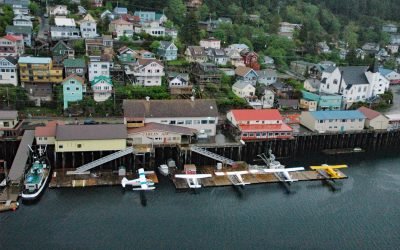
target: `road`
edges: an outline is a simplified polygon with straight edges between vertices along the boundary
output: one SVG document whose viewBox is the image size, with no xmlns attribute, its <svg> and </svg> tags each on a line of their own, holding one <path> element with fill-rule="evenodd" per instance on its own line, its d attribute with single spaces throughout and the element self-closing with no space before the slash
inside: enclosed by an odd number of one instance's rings
<svg viewBox="0 0 400 250">
<path fill-rule="evenodd" d="M 48 18 L 44 18 L 42 15 L 40 18 L 40 26 L 39 31 L 37 37 L 37 38 L 48 41 L 47 40 L 47 32 L 49 32 L 49 22 Z"/>
<path fill-rule="evenodd" d="M 391 89 L 393 93 L 393 105 L 384 113 L 387 114 L 399 114 L 400 112 L 400 85 L 395 85 L 397 86 L 392 86 Z"/>
</svg>

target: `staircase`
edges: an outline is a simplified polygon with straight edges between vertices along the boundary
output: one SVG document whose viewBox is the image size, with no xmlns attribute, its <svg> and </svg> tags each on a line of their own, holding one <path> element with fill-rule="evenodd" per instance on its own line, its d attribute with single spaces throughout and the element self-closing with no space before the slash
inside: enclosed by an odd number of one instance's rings
<svg viewBox="0 0 400 250">
<path fill-rule="evenodd" d="M 191 149 L 192 152 L 195 152 L 199 154 L 210 158 L 231 166 L 234 165 L 235 161 L 232 160 L 214 153 L 202 148 L 192 145 L 190 149 Z"/>
<path fill-rule="evenodd" d="M 82 174 L 98 166 L 113 160 L 129 154 L 133 153 L 134 151 L 133 147 L 129 147 L 125 149 L 111 154 L 101 158 L 94 161 L 81 166 L 82 167 L 78 167 L 75 171 L 68 171 L 67 175 L 68 174 Z"/>
</svg>

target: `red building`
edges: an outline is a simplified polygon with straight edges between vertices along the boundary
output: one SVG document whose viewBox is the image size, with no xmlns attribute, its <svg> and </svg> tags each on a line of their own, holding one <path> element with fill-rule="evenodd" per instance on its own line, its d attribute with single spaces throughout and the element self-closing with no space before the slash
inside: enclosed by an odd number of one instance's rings
<svg viewBox="0 0 400 250">
<path fill-rule="evenodd" d="M 265 109 L 257 110 L 243 109 L 238 110 L 233 110 L 229 111 L 227 115 L 227 119 L 232 123 L 232 125 L 239 129 L 240 133 L 240 137 L 242 140 L 273 139 L 287 139 L 292 138 L 293 134 L 292 128 L 285 124 L 281 115 L 278 110 L 274 109 Z"/>
<path fill-rule="evenodd" d="M 241 55 L 243 59 L 245 66 L 251 68 L 255 70 L 260 70 L 260 65 L 258 61 L 258 54 L 252 51 L 251 52 L 245 50 L 241 52 Z"/>
</svg>

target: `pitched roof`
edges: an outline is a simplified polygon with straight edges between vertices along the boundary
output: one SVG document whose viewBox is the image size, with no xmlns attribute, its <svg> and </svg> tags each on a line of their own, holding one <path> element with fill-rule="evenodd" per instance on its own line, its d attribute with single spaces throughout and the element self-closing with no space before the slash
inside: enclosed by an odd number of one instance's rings
<svg viewBox="0 0 400 250">
<path fill-rule="evenodd" d="M 84 21 L 89 22 L 96 22 L 96 21 L 92 16 L 91 14 L 89 14 L 85 15 L 85 17 L 79 22 L 86 22 Z"/>
<path fill-rule="evenodd" d="M 367 119 L 371 120 L 381 115 L 382 114 L 376 111 L 363 106 L 364 107 L 361 107 L 357 110 L 363 113 Z"/>
<path fill-rule="evenodd" d="M 205 56 L 206 54 L 205 49 L 203 47 L 199 46 L 188 46 L 188 48 L 190 52 L 191 56 Z"/>
<path fill-rule="evenodd" d="M 342 111 L 314 111 L 309 113 L 317 120 L 321 120 L 338 119 L 363 119 L 365 118 L 364 114 L 357 110 L 346 110 Z"/>
<path fill-rule="evenodd" d="M 18 111 L 12 110 L 0 110 L 0 119 L 16 119 L 18 116 Z"/>
<path fill-rule="evenodd" d="M 101 81 L 106 81 L 106 83 L 109 83 L 107 84 L 112 85 L 112 82 L 110 77 L 106 76 L 97 76 L 91 81 L 91 85 L 94 85 Z"/>
<path fill-rule="evenodd" d="M 282 120 L 282 117 L 280 113 L 277 109 L 262 109 L 258 110 L 250 109 L 238 109 L 234 110 L 231 110 L 232 114 L 234 117 L 236 121 L 240 121 L 259 120 Z"/>
<path fill-rule="evenodd" d="M 86 67 L 86 64 L 84 59 L 80 58 L 75 58 L 77 59 L 66 59 L 63 61 L 64 67 L 77 67 L 81 68 Z"/>
<path fill-rule="evenodd" d="M 100 125 L 61 125 L 57 126 L 56 133 L 56 139 L 59 140 L 100 140 L 123 139 L 127 139 L 127 130 L 125 124 L 102 124 Z"/>
<path fill-rule="evenodd" d="M 257 74 L 253 69 L 248 67 L 243 66 L 239 66 L 235 69 L 235 73 L 236 75 L 244 77 L 245 76 L 251 71 L 253 71 Z"/>
<path fill-rule="evenodd" d="M 197 99 L 193 101 L 191 100 L 178 99 L 176 100 L 123 100 L 124 117 L 140 118 L 147 117 L 147 118 L 176 117 L 218 117 L 218 111 L 217 106 L 215 100 L 209 99 Z"/>
<path fill-rule="evenodd" d="M 65 49 L 72 50 L 74 49 L 63 41 L 61 40 L 57 42 L 54 46 L 54 47 L 51 48 L 51 51 L 54 51 L 58 46 L 63 45 L 61 46 Z"/>
<path fill-rule="evenodd" d="M 341 67 L 338 69 L 342 72 L 342 76 L 344 80 L 347 85 L 365 84 L 369 84 L 368 80 L 365 75 L 366 70 L 367 72 L 368 66 L 349 66 L 347 67 Z"/>
<path fill-rule="evenodd" d="M 172 125 L 156 123 L 150 122 L 152 123 L 146 123 L 145 126 L 136 128 L 128 129 L 128 134 L 132 134 L 150 131 L 163 131 L 180 134 L 187 135 L 191 135 L 198 131 L 197 130 L 185 127 Z"/>
<path fill-rule="evenodd" d="M 111 24 L 124 25 L 132 25 L 130 22 L 126 21 L 121 18 L 119 19 L 118 19 L 111 21 Z"/>
<path fill-rule="evenodd" d="M 81 83 L 82 84 L 84 84 L 85 80 L 81 77 L 74 74 L 70 75 L 63 80 L 62 83 L 62 84 L 68 80 L 70 79 L 74 79 Z"/>
<path fill-rule="evenodd" d="M 154 62 L 159 64 L 159 65 L 163 66 L 162 62 L 156 59 L 151 59 L 139 58 L 137 62 L 138 62 L 139 65 L 144 66 L 145 66 Z"/>
<path fill-rule="evenodd" d="M 170 41 L 160 41 L 160 48 L 162 49 L 166 49 L 172 45 L 170 44 L 174 44 Z"/>
<path fill-rule="evenodd" d="M 4 57 L 0 57 L 0 61 L 2 59 L 4 59 L 11 63 L 11 64 L 15 65 L 19 62 L 18 61 L 15 57 L 10 56 L 6 56 Z"/>
<path fill-rule="evenodd" d="M 23 37 L 21 36 L 16 35 L 12 35 L 8 34 L 8 35 L 1 37 L 4 39 L 6 39 L 13 42 L 19 41 L 23 40 Z"/>
<path fill-rule="evenodd" d="M 57 124 L 60 125 L 64 125 L 64 122 L 62 121 L 49 121 L 46 126 L 40 126 L 35 128 L 35 137 L 55 137 Z"/>
<path fill-rule="evenodd" d="M 240 130 L 243 132 L 266 132 L 270 131 L 273 132 L 278 131 L 280 132 L 287 131 L 285 132 L 294 130 L 289 126 L 288 125 L 283 123 L 284 124 L 253 124 L 249 125 L 245 124 L 243 125 L 239 125 Z"/>
<path fill-rule="evenodd" d="M 238 81 L 237 81 L 233 84 L 233 88 L 234 87 L 241 89 L 242 89 L 248 86 L 249 85 L 253 86 L 251 82 L 250 81 L 246 81 L 240 80 Z"/>
</svg>

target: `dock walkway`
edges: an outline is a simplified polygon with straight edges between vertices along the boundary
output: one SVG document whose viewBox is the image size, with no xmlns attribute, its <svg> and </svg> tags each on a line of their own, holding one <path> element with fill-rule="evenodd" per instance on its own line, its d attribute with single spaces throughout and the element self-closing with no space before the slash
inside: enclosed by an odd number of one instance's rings
<svg viewBox="0 0 400 250">
<path fill-rule="evenodd" d="M 201 179 L 201 184 L 205 187 L 233 186 L 233 184 L 229 178 L 230 177 L 225 175 L 221 176 L 216 176 L 215 173 L 216 170 L 215 167 L 208 166 L 204 167 L 197 167 L 197 174 L 210 174 L 213 176 L 210 178 Z M 242 174 L 243 181 L 250 185 L 254 184 L 279 183 L 280 181 L 277 176 L 272 173 L 252 174 Z M 313 171 L 302 171 L 291 173 L 292 178 L 301 181 L 319 181 L 326 180 L 326 178 L 322 176 L 316 171 L 312 170 Z M 189 187 L 187 184 L 186 180 L 172 177 L 172 180 L 177 190 L 178 189 L 188 189 Z M 248 170 L 244 167 L 240 168 L 241 169 L 235 168 L 236 169 L 228 168 L 224 168 L 223 171 L 235 171 Z M 337 170 L 336 171 L 342 176 L 342 180 L 348 178 L 345 174 Z"/>
<path fill-rule="evenodd" d="M 18 206 L 18 200 L 21 190 L 22 181 L 24 177 L 27 162 L 29 155 L 29 150 L 28 145 L 32 145 L 34 138 L 34 130 L 25 130 L 13 162 L 9 171 L 8 177 L 9 183 L 0 193 L 0 211 L 15 210 Z"/>
</svg>

